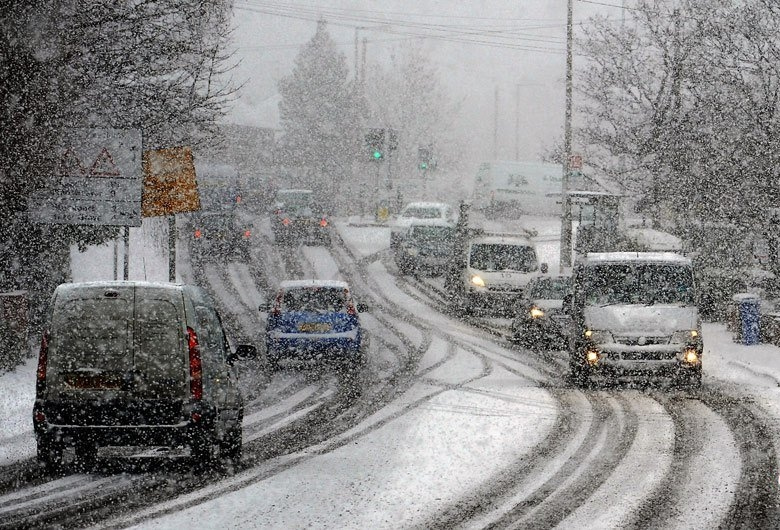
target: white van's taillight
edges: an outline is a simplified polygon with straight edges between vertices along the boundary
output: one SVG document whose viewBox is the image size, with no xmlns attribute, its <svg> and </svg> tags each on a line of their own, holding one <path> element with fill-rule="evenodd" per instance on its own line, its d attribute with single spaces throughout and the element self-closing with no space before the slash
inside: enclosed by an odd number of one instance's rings
<svg viewBox="0 0 780 530">
<path fill-rule="evenodd" d="M 42 336 L 37 369 L 36 390 L 38 393 L 45 391 L 48 359 L 48 349 L 49 335 L 47 331 L 45 331 Z"/>
<path fill-rule="evenodd" d="M 203 393 L 201 356 L 197 334 L 192 328 L 188 326 L 187 331 L 189 358 L 190 382 L 190 392 L 192 400 L 201 400 Z"/>
</svg>

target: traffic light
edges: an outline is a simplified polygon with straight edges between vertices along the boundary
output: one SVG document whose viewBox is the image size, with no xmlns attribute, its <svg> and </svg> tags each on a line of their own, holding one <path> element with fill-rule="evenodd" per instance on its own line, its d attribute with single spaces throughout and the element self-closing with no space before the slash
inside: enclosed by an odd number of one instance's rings
<svg viewBox="0 0 780 530">
<path fill-rule="evenodd" d="M 384 159 L 385 151 L 385 130 L 380 128 L 373 128 L 368 130 L 365 136 L 365 141 L 370 159 L 374 161 L 381 161 Z"/>
<path fill-rule="evenodd" d="M 431 154 L 430 149 L 421 146 L 418 150 L 418 169 L 425 171 L 431 168 Z"/>
</svg>

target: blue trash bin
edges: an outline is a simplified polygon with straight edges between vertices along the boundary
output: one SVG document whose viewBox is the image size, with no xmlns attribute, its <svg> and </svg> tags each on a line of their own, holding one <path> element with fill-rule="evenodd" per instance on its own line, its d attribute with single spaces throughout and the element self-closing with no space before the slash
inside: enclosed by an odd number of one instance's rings
<svg viewBox="0 0 780 530">
<path fill-rule="evenodd" d="M 740 320 L 742 344 L 747 345 L 754 345 L 760 343 L 760 298 L 756 295 L 746 293 L 734 296 L 737 302 L 738 300 Z"/>
</svg>

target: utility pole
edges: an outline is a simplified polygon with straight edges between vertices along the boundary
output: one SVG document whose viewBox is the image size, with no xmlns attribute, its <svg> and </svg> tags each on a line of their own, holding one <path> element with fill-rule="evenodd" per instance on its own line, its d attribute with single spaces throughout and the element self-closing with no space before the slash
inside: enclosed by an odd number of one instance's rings
<svg viewBox="0 0 780 530">
<path fill-rule="evenodd" d="M 355 27 L 354 57 L 355 79 L 356 84 L 358 84 L 360 79 L 359 78 L 359 27 Z"/>
<path fill-rule="evenodd" d="M 496 83 L 494 91 L 494 119 L 493 142 L 493 160 L 497 160 L 498 156 L 498 121 L 499 89 Z"/>
<path fill-rule="evenodd" d="M 367 46 L 367 39 L 365 36 L 362 41 L 362 50 L 361 67 L 361 71 L 360 76 L 361 82 L 365 83 L 366 58 Z"/>
<path fill-rule="evenodd" d="M 566 98 L 564 144 L 564 159 L 562 165 L 563 172 L 562 181 L 562 216 L 560 250 L 560 267 L 562 273 L 564 268 L 571 267 L 572 239 L 572 216 L 571 199 L 569 195 L 569 182 L 571 158 L 572 114 L 572 97 L 573 75 L 572 63 L 573 31 L 573 0 L 567 0 L 567 47 L 566 70 Z"/>
<path fill-rule="evenodd" d="M 515 129 L 515 160 L 520 160 L 519 151 L 519 126 L 520 104 L 520 84 L 516 84 L 516 96 Z"/>
</svg>

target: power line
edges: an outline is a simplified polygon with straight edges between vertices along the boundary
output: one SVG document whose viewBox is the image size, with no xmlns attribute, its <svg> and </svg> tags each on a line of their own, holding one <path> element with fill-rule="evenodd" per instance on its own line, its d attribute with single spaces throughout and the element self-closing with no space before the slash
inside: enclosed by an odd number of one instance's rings
<svg viewBox="0 0 780 530">
<path fill-rule="evenodd" d="M 346 17 L 349 22 L 328 20 L 329 24 L 340 27 L 361 28 L 393 34 L 409 36 L 415 38 L 428 38 L 454 42 L 465 43 L 510 49 L 550 53 L 563 53 L 562 48 L 554 48 L 513 42 L 513 40 L 526 41 L 530 43 L 549 44 L 562 43 L 560 39 L 552 37 L 529 36 L 517 35 L 524 28 L 475 30 L 471 27 L 467 30 L 455 29 L 451 26 L 391 21 L 384 21 L 374 18 L 369 19 L 352 17 Z M 309 21 L 317 21 L 322 19 L 322 15 L 309 9 L 299 9 L 295 10 L 272 8 L 265 8 L 250 6 L 236 6 L 237 8 L 258 13 Z M 378 25 L 370 28 L 365 28 L 366 23 L 373 23 Z M 390 26 L 399 26 L 408 30 L 395 29 Z"/>
</svg>

